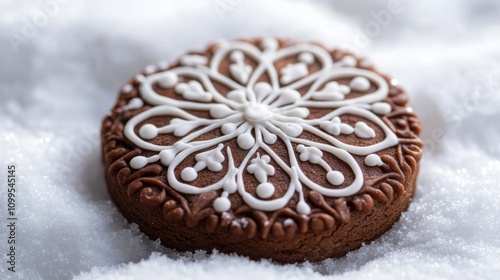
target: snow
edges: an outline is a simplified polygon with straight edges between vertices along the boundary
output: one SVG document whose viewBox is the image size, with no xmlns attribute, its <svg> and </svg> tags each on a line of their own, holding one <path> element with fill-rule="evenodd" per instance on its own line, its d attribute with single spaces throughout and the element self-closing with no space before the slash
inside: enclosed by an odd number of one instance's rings
<svg viewBox="0 0 500 280">
<path fill-rule="evenodd" d="M 0 197 L 0 230 L 1 279 L 235 279 L 440 279 L 496 279 L 500 274 L 500 70 L 500 3 L 494 0 L 472 1 L 388 0 L 366 1 L 305 1 L 297 0 L 253 1 L 246 0 L 157 1 L 96 1 L 47 0 L 43 1 L 1 1 L 0 6 L 0 95 L 0 159 L 2 163 Z M 127 80 L 149 64 L 173 60 L 186 50 L 203 48 L 209 42 L 219 38 L 228 39 L 269 35 L 325 42 L 329 46 L 349 46 L 366 55 L 383 71 L 392 74 L 409 92 L 414 110 L 420 115 L 424 129 L 421 135 L 426 144 L 416 195 L 409 209 L 390 231 L 377 240 L 339 259 L 331 259 L 323 262 L 280 266 L 266 261 L 256 262 L 235 255 L 175 252 L 144 236 L 135 225 L 128 224 L 113 205 L 106 191 L 100 159 L 99 127 L 102 118 L 112 106 L 118 91 Z M 16 165 L 17 186 L 16 273 L 7 270 L 7 185 L 7 165 Z"/>
</svg>

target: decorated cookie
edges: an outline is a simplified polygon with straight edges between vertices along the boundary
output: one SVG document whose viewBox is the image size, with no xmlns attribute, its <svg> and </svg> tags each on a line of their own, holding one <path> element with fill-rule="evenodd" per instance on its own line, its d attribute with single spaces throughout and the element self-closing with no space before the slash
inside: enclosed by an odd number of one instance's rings
<svg viewBox="0 0 500 280">
<path fill-rule="evenodd" d="M 122 88 L 115 106 L 104 120 L 102 127 L 103 156 L 109 193 L 124 216 L 152 239 L 160 239 L 165 246 L 183 251 L 203 249 L 237 253 L 254 259 L 267 258 L 283 263 L 320 260 L 343 255 L 378 237 L 389 229 L 407 207 L 414 192 L 423 143 L 419 138 L 420 122 L 408 104 L 408 97 L 395 81 L 379 73 L 365 60 L 341 50 L 328 50 L 319 45 L 266 38 L 262 39 L 218 42 L 201 52 L 188 53 L 171 65 L 162 64 L 149 66 Z"/>
</svg>

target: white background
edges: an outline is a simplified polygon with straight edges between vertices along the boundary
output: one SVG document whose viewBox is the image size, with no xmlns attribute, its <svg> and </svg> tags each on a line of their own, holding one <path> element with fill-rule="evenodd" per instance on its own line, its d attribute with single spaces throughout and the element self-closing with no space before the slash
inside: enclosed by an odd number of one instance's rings
<svg viewBox="0 0 500 280">
<path fill-rule="evenodd" d="M 500 11 L 499 1 L 414 0 L 410 1 L 300 1 L 210 0 L 188 1 L 21 1 L 4 0 L 0 4 L 0 223 L 0 279 L 122 279 L 474 279 L 497 279 L 500 274 Z M 311 264 L 279 266 L 266 261 L 256 262 L 232 255 L 196 253 L 176 253 L 148 239 L 133 226 L 128 224 L 110 201 L 103 178 L 98 134 L 102 118 L 112 106 L 120 87 L 147 64 L 173 60 L 188 49 L 201 49 L 212 40 L 272 35 L 303 40 L 323 41 L 327 46 L 349 46 L 370 57 L 380 70 L 391 74 L 408 90 L 414 108 L 421 118 L 426 148 L 414 201 L 398 223 L 381 238 L 342 258 Z M 17 167 L 17 273 L 7 271 L 6 193 L 7 167 L 11 163 Z"/>
</svg>

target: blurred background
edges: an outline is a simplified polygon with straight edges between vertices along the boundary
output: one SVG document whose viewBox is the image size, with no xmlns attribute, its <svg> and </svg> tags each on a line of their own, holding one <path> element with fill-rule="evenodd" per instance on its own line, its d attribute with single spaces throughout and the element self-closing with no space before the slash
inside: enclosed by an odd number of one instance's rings
<svg viewBox="0 0 500 280">
<path fill-rule="evenodd" d="M 461 1 L 400 0 L 352 1 L 261 0 L 117 1 L 40 0 L 36 1 L 0 1 L 0 140 L 1 182 L 7 179 L 6 165 L 16 165 L 18 180 L 18 261 L 16 274 L 6 270 L 7 232 L 0 231 L 1 279 L 151 279 L 176 278 L 232 279 L 237 272 L 240 279 L 327 279 L 496 279 L 500 273 L 500 187 L 500 16 L 500 2 L 495 0 Z M 149 240 L 119 214 L 107 195 L 100 160 L 99 123 L 111 107 L 121 86 L 147 65 L 163 61 L 170 62 L 187 50 L 202 49 L 215 39 L 272 36 L 322 42 L 329 47 L 346 48 L 369 57 L 382 72 L 391 74 L 409 92 L 412 105 L 422 121 L 422 137 L 426 144 L 417 193 L 410 208 L 392 230 L 376 241 L 344 257 L 315 264 L 279 266 L 266 262 L 253 262 L 237 256 L 175 253 Z M 7 210 L 3 201 L 0 205 L 0 226 L 5 229 Z M 7 201 L 6 183 L 1 183 L 0 200 Z"/>
</svg>

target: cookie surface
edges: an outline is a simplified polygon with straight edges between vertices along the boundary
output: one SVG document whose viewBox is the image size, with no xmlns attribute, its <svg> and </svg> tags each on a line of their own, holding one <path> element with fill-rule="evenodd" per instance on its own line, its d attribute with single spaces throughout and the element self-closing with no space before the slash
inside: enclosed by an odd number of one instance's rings
<svg viewBox="0 0 500 280">
<path fill-rule="evenodd" d="M 173 65 L 150 66 L 124 86 L 112 111 L 103 121 L 102 130 L 103 156 L 109 193 L 125 217 L 153 239 L 159 238 L 165 246 L 180 250 L 215 249 L 224 252 L 235 252 L 255 259 L 268 258 L 284 263 L 319 260 L 343 255 L 376 238 L 389 229 L 407 207 L 414 192 L 423 143 L 418 137 L 420 130 L 419 120 L 408 105 L 407 95 L 393 80 L 379 73 L 365 60 L 340 50 L 327 50 L 320 45 L 267 38 L 241 41 L 221 41 L 208 47 L 205 51 L 184 55 Z"/>
</svg>

